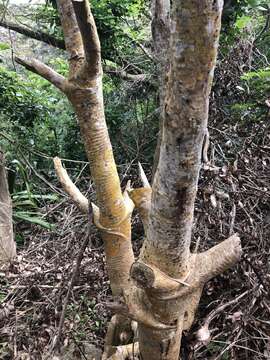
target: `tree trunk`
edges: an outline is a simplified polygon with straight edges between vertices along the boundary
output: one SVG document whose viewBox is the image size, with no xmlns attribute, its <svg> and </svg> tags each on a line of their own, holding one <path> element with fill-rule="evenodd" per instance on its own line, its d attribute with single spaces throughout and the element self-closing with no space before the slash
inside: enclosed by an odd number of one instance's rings
<svg viewBox="0 0 270 360">
<path fill-rule="evenodd" d="M 202 145 L 207 126 L 209 96 L 216 58 L 223 0 L 174 0 L 171 15 L 171 24 L 168 28 L 170 1 L 155 0 L 155 17 L 163 21 L 153 23 L 153 33 L 158 45 L 156 52 L 165 62 L 160 65 L 164 72 L 161 76 L 161 103 L 162 123 L 159 159 L 152 190 L 141 168 L 142 189 L 127 189 L 122 193 L 105 119 L 102 90 L 102 72 L 99 40 L 93 17 L 87 0 L 57 0 L 58 4 L 70 66 L 69 78 L 65 79 L 47 66 L 35 60 L 16 59 L 20 64 L 44 77 L 65 93 L 73 106 L 77 115 L 97 195 L 98 206 L 92 205 L 95 225 L 100 229 L 104 241 L 107 266 L 113 295 L 121 297 L 114 307 L 118 315 L 113 318 L 109 326 L 103 359 L 125 359 L 135 348 L 143 360 L 178 360 L 182 331 L 191 327 L 203 287 L 206 281 L 234 265 L 241 256 L 240 239 L 235 235 L 202 254 L 190 254 L 190 245 L 193 220 L 194 205 L 201 162 Z M 134 205 L 138 208 L 143 222 L 146 238 L 139 259 L 135 263 L 131 243 L 131 216 Z M 55 159 L 55 167 L 63 187 L 83 212 L 88 212 L 88 202 L 68 177 L 59 160 Z M 134 346 L 116 346 L 122 327 L 135 329 L 138 322 L 138 344 Z M 167 58 L 163 50 L 170 38 Z M 165 21 L 166 32 L 158 33 L 162 30 Z M 128 318 L 136 321 L 131 323 Z"/>
<path fill-rule="evenodd" d="M 222 7 L 222 0 L 205 0 L 195 1 L 175 0 L 172 7 L 168 81 L 164 92 L 163 125 L 158 166 L 154 177 L 150 210 L 144 246 L 138 263 L 132 267 L 131 275 L 139 287 L 143 289 L 143 295 L 136 295 L 139 299 L 159 323 L 167 326 L 167 330 L 162 330 L 139 323 L 139 341 L 142 358 L 146 360 L 174 360 L 178 358 L 182 330 L 187 328 L 192 324 L 205 279 L 209 279 L 217 270 L 222 271 L 240 257 L 239 239 L 235 237 L 229 240 L 227 249 L 223 246 L 215 249 L 214 254 L 218 255 L 218 259 L 213 258 L 213 253 L 204 254 L 202 263 L 202 254 L 196 255 L 190 254 L 190 245 L 193 220 L 194 205 L 201 162 L 202 144 L 207 127 L 209 96 L 214 70 L 218 45 Z M 202 270 L 208 267 L 208 261 L 212 268 L 202 277 Z"/>
<path fill-rule="evenodd" d="M 13 234 L 12 211 L 12 204 L 9 192 L 8 185 L 5 168 L 4 160 L 4 156 L 0 149 L 0 265 L 5 264 L 11 261 L 15 258 L 16 254 L 16 246 L 14 240 Z"/>
</svg>

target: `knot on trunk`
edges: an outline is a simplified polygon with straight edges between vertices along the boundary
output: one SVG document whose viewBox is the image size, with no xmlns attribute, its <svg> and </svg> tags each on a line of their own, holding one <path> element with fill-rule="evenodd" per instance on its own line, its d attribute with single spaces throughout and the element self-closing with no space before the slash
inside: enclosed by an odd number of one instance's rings
<svg viewBox="0 0 270 360">
<path fill-rule="evenodd" d="M 144 300 L 151 304 L 149 307 L 154 317 L 165 323 L 170 324 L 179 317 L 179 312 L 183 313 L 183 329 L 187 329 L 191 326 L 204 284 L 213 277 L 223 272 L 234 265 L 240 260 L 241 254 L 241 246 L 239 237 L 234 235 L 205 252 L 198 254 L 191 254 L 189 261 L 189 270 L 184 278 L 173 278 L 163 272 L 156 267 L 145 263 L 139 260 L 132 265 L 130 272 L 130 276 L 136 285 L 144 294 Z"/>
</svg>

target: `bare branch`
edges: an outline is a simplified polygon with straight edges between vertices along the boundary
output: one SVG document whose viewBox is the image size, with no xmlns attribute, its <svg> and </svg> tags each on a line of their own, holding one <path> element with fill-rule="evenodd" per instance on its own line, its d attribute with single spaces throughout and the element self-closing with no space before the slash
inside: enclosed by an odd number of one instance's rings
<svg viewBox="0 0 270 360">
<path fill-rule="evenodd" d="M 72 2 L 80 31 L 81 33 L 85 54 L 86 61 L 90 65 L 92 70 L 95 74 L 99 73 L 101 67 L 101 63 L 100 65 L 101 60 L 100 51 L 101 53 L 100 43 L 95 23 L 90 7 L 88 0 L 73 0 Z"/>
<path fill-rule="evenodd" d="M 58 39 L 48 34 L 41 31 L 37 31 L 32 29 L 27 28 L 23 26 L 3 20 L 0 20 L 0 27 L 2 27 L 16 32 L 36 40 L 41 41 L 57 48 L 65 50 L 65 43 L 62 39 Z"/>
<path fill-rule="evenodd" d="M 215 246 L 203 253 L 197 255 L 198 259 L 196 261 L 196 268 L 201 269 L 198 278 L 201 284 L 222 273 L 236 264 L 240 260 L 242 252 L 240 238 L 235 234 L 230 237 L 219 244 Z"/>
<path fill-rule="evenodd" d="M 2 20 L 0 20 L 0 27 L 8 29 L 26 36 L 27 37 L 39 41 L 41 41 L 47 44 L 65 51 L 66 49 L 65 41 L 61 39 L 56 38 L 46 33 L 28 28 L 25 27 L 18 24 L 12 23 Z M 109 66 L 105 66 L 104 71 L 109 75 L 117 77 L 127 81 L 140 82 L 145 82 L 146 80 L 150 81 L 148 74 L 133 74 L 128 72 L 124 70 L 118 65 L 118 67 Z M 83 53 L 81 53 L 81 59 L 83 59 Z"/>
<path fill-rule="evenodd" d="M 65 91 L 65 87 L 66 79 L 61 75 L 48 66 L 41 62 L 35 59 L 23 59 L 19 57 L 15 57 L 15 61 L 19 64 L 23 66 L 28 70 L 39 75 L 47 80 L 54 85 L 59 89 L 64 92 Z"/>
<path fill-rule="evenodd" d="M 88 200 L 80 191 L 72 181 L 68 175 L 66 170 L 63 167 L 60 158 L 56 157 L 53 159 L 54 163 L 55 171 L 56 171 L 58 178 L 65 192 L 69 195 L 72 200 L 78 207 L 83 213 L 87 213 L 88 215 L 89 209 L 89 204 Z"/>
<path fill-rule="evenodd" d="M 146 233 L 147 226 L 148 224 L 149 214 L 151 203 L 151 196 L 152 192 L 151 188 L 139 188 L 128 191 L 128 193 L 136 208 L 138 209 L 140 217 L 142 221 L 145 232 Z"/>
<path fill-rule="evenodd" d="M 106 66 L 103 67 L 104 71 L 105 72 L 110 75 L 112 75 L 120 78 L 123 80 L 135 82 L 145 82 L 149 76 L 148 74 L 132 74 L 120 68 L 114 68 L 116 67 L 106 65 Z"/>
<path fill-rule="evenodd" d="M 62 27 L 64 35 L 66 49 L 69 55 L 70 73 L 71 78 L 80 66 L 81 66 L 84 60 L 84 53 L 82 40 L 80 32 L 74 11 L 72 1 L 70 0 L 57 0 L 57 5 L 59 12 Z"/>
</svg>

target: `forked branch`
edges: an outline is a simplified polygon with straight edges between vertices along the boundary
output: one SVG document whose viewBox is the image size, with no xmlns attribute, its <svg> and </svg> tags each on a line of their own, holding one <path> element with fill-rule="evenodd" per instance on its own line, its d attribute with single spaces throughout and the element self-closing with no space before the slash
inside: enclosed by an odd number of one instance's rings
<svg viewBox="0 0 270 360">
<path fill-rule="evenodd" d="M 98 73 L 100 66 L 100 59 L 101 61 L 100 52 L 100 43 L 94 19 L 90 9 L 89 2 L 86 0 L 74 0 L 72 1 L 76 17 L 81 34 L 84 50 L 85 55 L 85 59 L 90 66 L 93 73 Z"/>
<path fill-rule="evenodd" d="M 57 0 L 57 6 L 58 8 L 65 41 L 65 46 L 69 56 L 70 74 L 71 78 L 84 61 L 84 53 L 82 40 L 80 31 L 79 29 L 74 11 L 73 5 L 71 0 Z"/>
</svg>

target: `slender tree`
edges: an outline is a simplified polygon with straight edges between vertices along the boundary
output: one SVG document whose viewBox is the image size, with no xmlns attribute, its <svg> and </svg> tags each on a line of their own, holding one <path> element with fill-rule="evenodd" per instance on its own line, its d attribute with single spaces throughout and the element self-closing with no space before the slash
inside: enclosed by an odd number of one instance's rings
<svg viewBox="0 0 270 360">
<path fill-rule="evenodd" d="M 138 189 L 131 189 L 129 185 L 122 193 L 105 120 L 102 90 L 102 71 L 99 39 L 93 17 L 87 0 L 57 0 L 69 62 L 69 75 L 67 79 L 37 60 L 16 58 L 17 62 L 51 82 L 68 97 L 77 115 L 97 195 L 97 205 L 88 206 L 88 201 L 70 180 L 59 159 L 55 158 L 55 168 L 62 186 L 83 212 L 93 212 L 94 222 L 101 232 L 105 248 L 107 266 L 112 292 L 118 300 L 113 307 L 117 314 L 109 324 L 103 359 L 123 359 L 136 351 L 144 360 L 176 360 L 179 356 L 182 331 L 191 327 L 204 284 L 211 278 L 232 266 L 239 260 L 241 253 L 240 239 L 234 235 L 207 251 L 199 254 L 189 253 L 193 221 L 194 205 L 201 162 L 202 146 L 207 127 L 209 97 L 216 59 L 223 0 L 172 0 L 172 9 L 169 1 L 155 0 L 153 30 L 156 47 L 155 56 L 163 72 L 161 76 L 161 115 L 160 148 L 157 154 L 157 167 L 151 188 L 141 167 L 140 171 L 143 187 Z M 138 208 L 144 225 L 145 239 L 139 258 L 135 262 L 131 244 L 131 217 L 134 206 Z M 131 341 L 126 334 L 131 330 L 136 333 Z"/>
<path fill-rule="evenodd" d="M 16 255 L 16 247 L 13 234 L 12 211 L 12 204 L 9 192 L 8 184 L 6 175 L 4 159 L 4 154 L 0 151 L 0 265 L 6 264 L 13 260 Z"/>
</svg>

